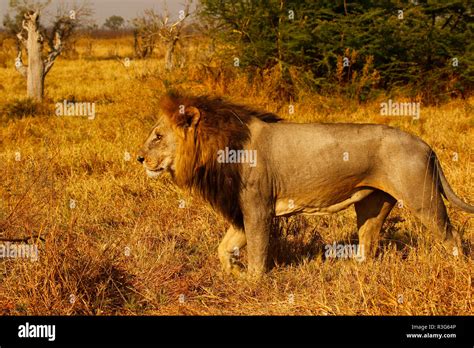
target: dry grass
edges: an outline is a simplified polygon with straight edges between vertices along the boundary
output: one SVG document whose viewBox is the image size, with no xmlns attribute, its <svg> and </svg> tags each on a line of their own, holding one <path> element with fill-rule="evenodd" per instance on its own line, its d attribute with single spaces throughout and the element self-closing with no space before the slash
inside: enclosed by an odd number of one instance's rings
<svg viewBox="0 0 474 348">
<path fill-rule="evenodd" d="M 0 238 L 33 237 L 39 248 L 39 261 L 5 259 L 0 261 L 0 312 L 9 315 L 93 314 L 98 315 L 228 314 L 325 315 L 453 315 L 472 314 L 474 222 L 465 213 L 449 208 L 451 220 L 463 230 L 467 257 L 457 259 L 437 253 L 429 237 L 405 210 L 396 208 L 389 218 L 378 258 L 361 264 L 351 260 L 322 260 L 323 246 L 334 241 L 353 241 L 356 237 L 355 213 L 351 209 L 336 215 L 318 218 L 297 217 L 282 221 L 274 233 L 272 248 L 275 268 L 259 283 L 223 276 L 219 270 L 217 247 L 227 224 L 198 199 L 180 191 L 168 181 L 150 181 L 132 158 L 156 118 L 155 100 L 167 84 L 198 93 L 225 93 L 233 100 L 280 112 L 282 116 L 296 121 L 353 122 L 386 123 L 419 135 L 436 150 L 451 184 L 459 196 L 472 203 L 474 198 L 473 171 L 474 125 L 472 101 L 455 101 L 439 107 L 422 107 L 421 119 L 417 122 L 407 118 L 380 118 L 378 103 L 361 106 L 355 103 L 303 94 L 300 102 L 295 104 L 295 114 L 288 115 L 288 104 L 269 100 L 262 89 L 249 87 L 239 74 L 222 84 L 205 75 L 195 81 L 190 80 L 192 69 L 165 74 L 161 59 L 133 62 L 128 70 L 113 58 L 116 42 L 93 42 L 95 59 L 83 56 L 86 48 L 79 46 L 79 60 L 59 59 L 46 80 L 47 101 L 36 116 L 17 117 L 7 107 L 25 95 L 25 82 L 14 70 L 14 50 L 2 47 L 8 59 L 0 67 L 0 108 L 9 111 L 1 115 L 1 165 Z M 96 102 L 96 119 L 54 116 L 54 103 L 72 97 L 77 101 Z M 119 48 L 122 58 L 130 53 L 130 43 L 123 38 Z M 70 209 L 70 199 L 76 200 L 76 208 Z M 21 153 L 21 161 L 14 160 L 16 152 Z M 458 153 L 458 161 L 453 161 L 453 152 Z M 130 153 L 131 161 L 126 161 L 125 152 Z M 186 203 L 184 208 L 178 207 L 181 199 Z"/>
</svg>

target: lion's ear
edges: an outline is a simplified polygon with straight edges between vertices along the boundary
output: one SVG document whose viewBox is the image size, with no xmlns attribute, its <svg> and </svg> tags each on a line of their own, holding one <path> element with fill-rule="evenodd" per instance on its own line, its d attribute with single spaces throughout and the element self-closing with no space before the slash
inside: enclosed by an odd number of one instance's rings
<svg viewBox="0 0 474 348">
<path fill-rule="evenodd" d="M 201 113 L 199 109 L 195 107 L 191 106 L 189 106 L 185 108 L 185 114 L 184 112 L 185 120 L 185 127 L 188 128 L 195 128 L 199 122 L 201 117 Z"/>
</svg>

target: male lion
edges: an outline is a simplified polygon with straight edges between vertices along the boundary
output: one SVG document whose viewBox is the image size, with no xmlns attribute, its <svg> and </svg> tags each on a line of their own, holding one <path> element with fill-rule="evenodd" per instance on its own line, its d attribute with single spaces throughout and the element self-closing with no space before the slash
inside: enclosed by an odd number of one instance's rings
<svg viewBox="0 0 474 348">
<path fill-rule="evenodd" d="M 265 273 L 272 217 L 287 216 L 299 213 L 320 215 L 337 212 L 355 204 L 360 245 L 368 257 L 374 255 L 382 225 L 396 202 L 400 201 L 447 245 L 450 251 L 461 251 L 461 239 L 449 221 L 442 196 L 461 209 L 473 213 L 474 207 L 465 203 L 455 195 L 448 183 L 433 150 L 419 138 L 388 126 L 372 124 L 304 124 L 284 123 L 278 116 L 206 96 L 197 97 L 169 94 L 160 101 L 163 114 L 159 124 L 153 129 L 139 153 L 138 159 L 144 166 L 149 176 L 156 177 L 165 171 L 169 172 L 177 185 L 197 192 L 222 214 L 231 225 L 218 248 L 219 257 L 225 272 L 241 272 L 233 257 L 234 251 L 248 245 L 248 273 L 259 276 Z M 252 153 L 254 161 L 249 161 Z"/>
</svg>

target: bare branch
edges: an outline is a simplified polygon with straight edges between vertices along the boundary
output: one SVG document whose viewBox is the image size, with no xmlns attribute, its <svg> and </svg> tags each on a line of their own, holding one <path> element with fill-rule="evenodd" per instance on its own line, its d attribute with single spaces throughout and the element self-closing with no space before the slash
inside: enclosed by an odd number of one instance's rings
<svg viewBox="0 0 474 348">
<path fill-rule="evenodd" d="M 45 75 L 46 75 L 54 64 L 55 61 L 57 57 L 61 54 L 63 46 L 61 36 L 59 32 L 55 32 L 55 37 L 53 45 L 50 52 L 49 52 L 48 56 L 44 61 L 44 67 Z"/>
<path fill-rule="evenodd" d="M 23 33 L 21 32 L 17 34 L 17 38 L 20 44 L 23 44 L 26 48 L 27 41 L 23 35 Z"/>
<path fill-rule="evenodd" d="M 28 26 L 26 24 L 26 20 L 23 20 L 22 23 L 22 28 L 27 31 L 28 31 Z"/>
<path fill-rule="evenodd" d="M 171 16 L 165 3 L 163 11 L 159 15 L 152 9 L 148 9 L 144 11 L 144 15 L 133 20 L 133 23 L 135 27 L 135 49 L 136 55 L 142 58 L 152 53 L 155 45 L 155 41 L 157 37 L 167 46 L 168 67 L 171 63 L 173 52 L 175 46 L 181 38 L 181 32 L 184 26 L 184 22 L 190 15 L 190 10 L 191 1 L 187 0 L 183 10 L 179 11 L 179 17 L 175 20 L 171 21 Z"/>
<path fill-rule="evenodd" d="M 17 59 L 16 57 L 15 62 L 15 67 L 18 72 L 24 77 L 26 78 L 27 76 L 27 68 L 23 65 L 22 58 L 22 51 L 20 46 L 18 49 Z"/>
<path fill-rule="evenodd" d="M 40 13 L 37 11 L 28 11 L 28 12 L 24 14 L 24 19 L 25 19 L 22 24 L 23 28 L 27 30 L 29 29 L 28 25 L 33 25 L 31 24 L 36 23 L 39 21 L 39 17 Z"/>
</svg>

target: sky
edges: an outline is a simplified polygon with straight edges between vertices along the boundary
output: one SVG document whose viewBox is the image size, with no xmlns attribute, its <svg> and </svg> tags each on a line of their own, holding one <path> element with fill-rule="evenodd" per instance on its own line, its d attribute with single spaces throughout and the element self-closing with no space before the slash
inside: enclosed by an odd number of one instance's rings
<svg viewBox="0 0 474 348">
<path fill-rule="evenodd" d="M 100 26 L 102 26 L 106 18 L 115 15 L 121 16 L 126 20 L 132 19 L 143 13 L 144 9 L 153 8 L 158 12 L 163 8 L 164 0 L 86 0 L 86 1 L 94 11 L 94 21 Z M 178 17 L 179 11 L 184 8 L 185 0 L 167 0 L 166 3 L 172 17 Z M 51 0 L 51 3 L 46 10 L 47 14 L 55 14 L 55 9 L 60 3 L 64 3 L 65 5 L 80 4 L 84 1 L 82 0 Z M 3 20 L 4 15 L 8 10 L 10 0 L 0 0 L 0 25 Z M 198 0 L 193 0 L 193 6 L 197 1 Z"/>
</svg>

